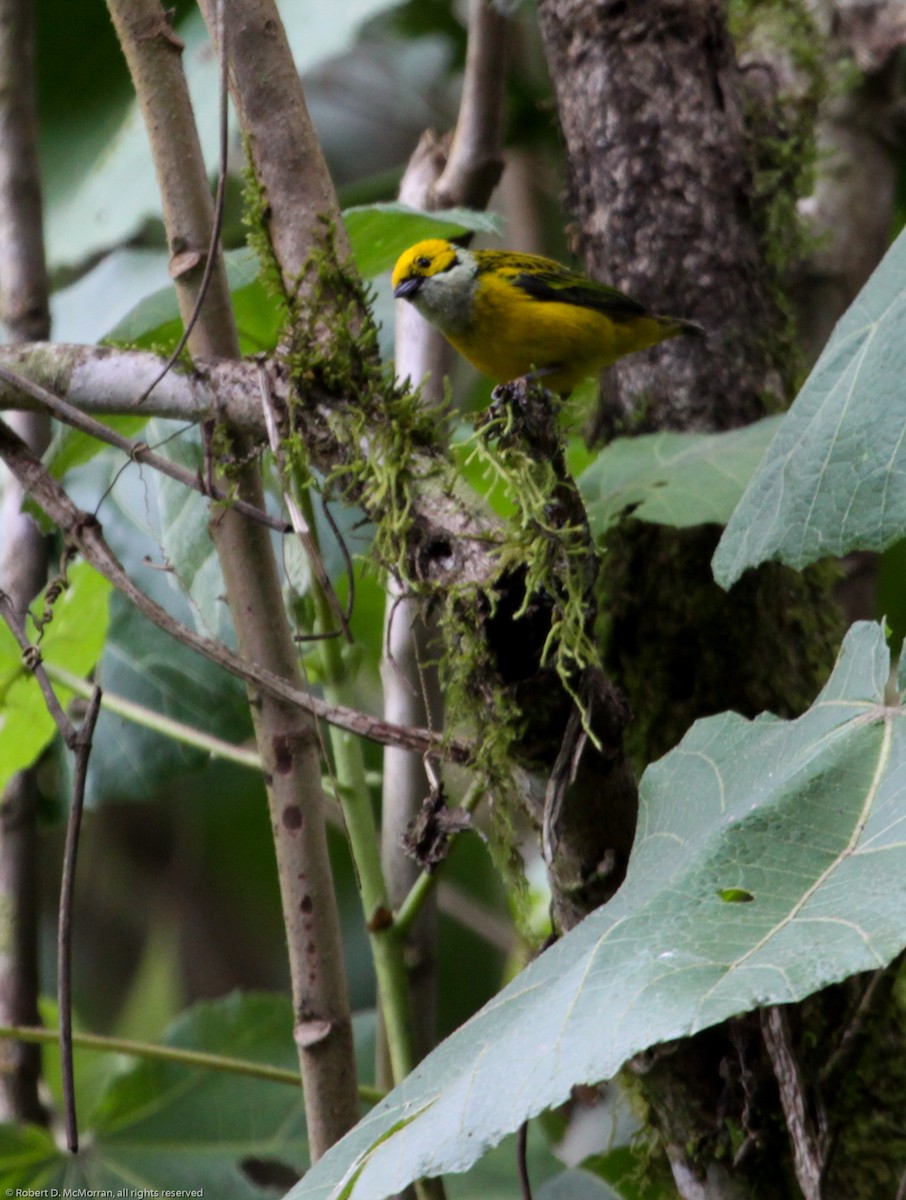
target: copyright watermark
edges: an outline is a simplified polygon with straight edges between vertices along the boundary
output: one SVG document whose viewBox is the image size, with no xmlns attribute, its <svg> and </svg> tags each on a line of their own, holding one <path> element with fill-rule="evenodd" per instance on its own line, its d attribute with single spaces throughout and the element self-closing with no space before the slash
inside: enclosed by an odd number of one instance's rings
<svg viewBox="0 0 906 1200">
<path fill-rule="evenodd" d="M 204 1189 L 141 1188 L 95 1189 L 85 1187 L 43 1188 L 34 1189 L 26 1188 L 7 1188 L 4 1195 L 9 1198 L 26 1198 L 30 1200 L 95 1200 L 102 1198 L 106 1200 L 170 1200 L 170 1198 L 204 1198 Z"/>
</svg>

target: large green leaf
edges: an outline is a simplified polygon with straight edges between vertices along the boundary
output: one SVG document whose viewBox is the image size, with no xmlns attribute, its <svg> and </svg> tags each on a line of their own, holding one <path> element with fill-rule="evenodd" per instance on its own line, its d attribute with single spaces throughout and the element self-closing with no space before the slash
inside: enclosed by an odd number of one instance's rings
<svg viewBox="0 0 906 1200">
<path fill-rule="evenodd" d="M 306 1148 L 301 1090 L 246 1076 L 186 1067 L 176 1063 L 149 1060 L 128 1066 L 111 1081 L 93 1113 L 82 1113 L 81 1150 L 74 1157 L 59 1148 L 50 1134 L 30 1127 L 0 1126 L 0 1188 L 90 1188 L 97 1195 L 100 1189 L 137 1188 L 153 1189 L 202 1188 L 201 1194 L 221 1200 L 253 1200 L 274 1193 L 256 1186 L 241 1165 L 249 1159 L 277 1160 L 298 1171 L 305 1166 Z M 166 1044 L 295 1070 L 298 1062 L 292 1035 L 292 1013 L 289 999 L 275 995 L 235 995 L 220 1001 L 199 1004 L 177 1020 L 162 1040 Z"/>
<path fill-rule="evenodd" d="M 4 621 L 0 621 L 0 793 L 15 772 L 32 765 L 55 736 L 56 728 L 34 675 L 23 667 L 21 650 Z M 40 646 L 44 660 L 84 677 L 93 669 L 103 649 L 107 627 L 108 602 L 111 590 L 109 583 L 86 564 L 78 563 L 68 572 L 69 584 L 53 606 L 53 620 L 46 627 Z M 73 695 L 67 688 L 55 687 L 55 692 L 64 709 Z M 32 641 L 38 640 L 36 630 L 29 618 L 27 631 Z M 41 612 L 44 601 L 39 597 L 33 604 L 34 612 Z"/>
<path fill-rule="evenodd" d="M 233 640 L 231 620 L 225 597 L 226 590 L 217 552 L 209 531 L 211 512 L 210 503 L 203 495 L 168 477 L 157 472 L 154 477 L 158 503 L 160 540 L 172 581 L 190 600 L 193 621 L 199 632 L 211 637 Z M 148 425 L 148 439 L 161 455 L 194 472 L 205 472 L 200 431 L 181 422 L 155 419 Z"/>
<path fill-rule="evenodd" d="M 252 353 L 273 349 L 279 331 L 280 317 L 275 301 L 260 280 L 260 262 L 248 246 L 224 253 L 227 280 L 233 300 L 242 353 Z M 108 322 L 96 336 L 113 343 L 148 349 L 173 348 L 182 334 L 183 327 L 174 285 L 166 284 L 134 295 L 132 305 L 116 313 L 116 322 Z"/>
<path fill-rule="evenodd" d="M 712 563 L 716 580 L 729 587 L 746 568 L 774 558 L 798 568 L 823 556 L 844 554 L 853 549 L 885 549 L 906 532 L 906 246 L 904 230 L 840 322 L 780 428 L 725 531 Z"/>
<path fill-rule="evenodd" d="M 232 740 L 241 740 L 249 735 L 248 705 L 243 685 L 221 668 L 178 643 L 147 620 L 120 595 L 112 595 L 109 628 L 98 670 L 100 686 L 126 699 L 210 733 Z M 156 502 L 155 475 L 135 462 L 123 467 L 123 455 L 106 449 L 99 456 L 67 477 L 67 487 L 76 503 L 89 510 L 97 507 L 99 495 L 105 497 L 98 511 L 106 537 L 120 561 L 145 592 L 182 622 L 192 622 L 191 606 L 168 572 L 153 568 L 162 562 L 160 522 Z M 108 800 L 147 799 L 171 782 L 174 776 L 205 765 L 208 755 L 102 709 L 96 731 L 89 769 L 86 802 L 94 806 Z"/>
<path fill-rule="evenodd" d="M 608 445 L 578 479 L 593 533 L 599 537 L 626 513 L 649 522 L 680 527 L 709 523 L 726 524 L 782 418 L 770 417 L 739 430 L 711 434 L 666 432 L 616 440 Z"/>
<path fill-rule="evenodd" d="M 110 632 L 99 669 L 99 682 L 114 694 L 200 730 L 238 742 L 250 735 L 247 700 L 242 685 L 220 668 L 172 640 L 124 600 L 112 598 Z M 187 746 L 109 711 L 102 711 L 98 722 L 91 759 L 86 800 L 92 807 L 108 801 L 145 800 L 157 796 L 175 777 L 204 766 L 210 759 L 205 751 Z"/>
<path fill-rule="evenodd" d="M 494 1000 L 436 1050 L 291 1190 L 291 1200 L 321 1200 L 339 1196 L 370 1200 L 389 1195 L 421 1175 L 461 1171 L 528 1117 L 565 1100 L 574 1085 L 609 1078 L 631 1056 L 656 1043 L 687 1035 L 757 1006 L 796 1001 L 829 983 L 890 962 L 906 942 L 906 711 L 884 705 L 889 659 L 881 628 L 863 623 L 850 630 L 831 678 L 809 711 L 793 722 L 766 715 L 753 722 L 731 713 L 697 722 L 677 748 L 647 770 L 641 784 L 639 828 L 625 883 L 614 899 L 538 958 Z"/>
<path fill-rule="evenodd" d="M 353 253 L 360 273 L 369 279 L 392 268 L 399 255 L 412 244 L 425 238 L 447 238 L 468 232 L 499 233 L 500 221 L 493 215 L 468 209 L 454 209 L 425 212 L 398 202 L 387 202 L 348 208 L 343 214 Z"/>
</svg>

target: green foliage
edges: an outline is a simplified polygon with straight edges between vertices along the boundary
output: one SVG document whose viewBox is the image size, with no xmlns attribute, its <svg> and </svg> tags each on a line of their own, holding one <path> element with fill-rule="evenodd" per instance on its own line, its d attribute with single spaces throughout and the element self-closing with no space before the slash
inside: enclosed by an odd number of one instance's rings
<svg viewBox="0 0 906 1200">
<path fill-rule="evenodd" d="M 726 524 L 781 420 L 774 416 L 740 429 L 712 434 L 665 432 L 613 440 L 578 478 L 578 484 L 586 504 L 590 527 L 597 538 L 603 535 L 627 514 L 640 520 L 677 527 L 711 523 Z"/>
<path fill-rule="evenodd" d="M 727 587 L 748 567 L 774 559 L 799 568 L 824 556 L 845 554 L 854 549 L 881 550 L 895 543 L 906 531 L 906 492 L 900 483 L 906 473 L 906 450 L 902 434 L 906 413 L 906 396 L 902 383 L 906 369 L 906 232 L 898 238 L 837 327 L 786 417 L 729 523 L 714 558 L 715 579 Z"/>
<path fill-rule="evenodd" d="M 43 24 L 39 76 L 44 84 L 43 108 L 50 116 L 43 133 L 46 190 L 48 255 L 53 268 L 76 266 L 115 246 L 156 229 L 160 241 L 161 209 L 139 106 L 128 84 L 128 74 L 104 10 L 78 25 L 83 54 L 71 44 L 71 8 L 58 2 L 46 5 L 47 21 Z M 279 6 L 298 69 L 304 70 L 349 46 L 361 22 L 390 7 L 390 0 L 338 0 L 329 10 L 284 2 Z M 182 4 L 174 30 L 185 45 L 182 56 L 208 169 L 214 172 L 218 154 L 218 64 L 198 8 Z M 68 63 L 62 79 L 59 64 Z"/>
<path fill-rule="evenodd" d="M 808 712 L 793 722 L 766 717 L 750 722 L 731 713 L 698 722 L 675 750 L 648 770 L 642 782 L 639 827 L 626 881 L 618 894 L 534 962 L 486 1008 L 439 1048 L 358 1127 L 322 1159 L 290 1194 L 291 1200 L 316 1200 L 331 1194 L 339 1179 L 358 1174 L 352 1197 L 384 1197 L 424 1172 L 463 1170 L 485 1149 L 533 1114 L 566 1099 L 573 1084 L 610 1077 L 627 1058 L 653 1044 L 683 1036 L 759 1005 L 794 1002 L 831 982 L 888 963 L 906 944 L 904 847 L 900 832 L 906 820 L 906 795 L 900 783 L 906 764 L 906 709 L 884 705 L 889 663 L 881 629 L 865 624 L 850 631 L 830 681 Z M 740 887 L 754 896 L 750 903 L 724 904 L 718 892 Z M 418 1114 L 382 1143 L 403 1113 Z M 607 995 L 607 1016 L 602 1023 L 601 995 Z"/>
<path fill-rule="evenodd" d="M 369 279 L 392 268 L 398 256 L 408 247 L 418 241 L 429 237 L 444 238 L 458 237 L 467 232 L 499 233 L 500 220 L 491 215 L 467 209 L 454 209 L 423 212 L 400 203 L 377 203 L 370 205 L 347 208 L 343 215 L 357 267 L 363 278 Z"/>
<path fill-rule="evenodd" d="M 107 1082 L 92 1108 L 81 1111 L 82 1147 L 76 1157 L 59 1148 L 50 1133 L 27 1126 L 0 1125 L 0 1187 L 117 1189 L 135 1187 L 138 1179 L 145 1188 L 199 1188 L 221 1200 L 252 1200 L 274 1192 L 257 1186 L 243 1164 L 252 1159 L 280 1162 L 298 1173 L 306 1164 L 302 1097 L 297 1088 L 250 1077 L 151 1059 L 137 1062 L 120 1057 L 117 1071 Z M 199 1004 L 176 1020 L 162 1039 L 164 1045 L 291 1069 L 296 1065 L 291 1005 L 287 997 L 261 994 L 234 995 L 215 1002 Z"/>
<path fill-rule="evenodd" d="M 32 643 L 38 644 L 44 661 L 85 677 L 92 671 L 104 647 L 107 629 L 107 615 L 111 586 L 89 566 L 80 563 L 69 568 L 64 587 L 55 600 L 47 598 L 53 584 L 33 603 L 31 611 L 43 622 L 43 631 L 38 628 L 30 615 L 25 629 Z M 22 652 L 5 622 L 0 620 L 0 793 L 16 772 L 32 765 L 54 738 L 56 728 L 34 675 L 22 663 Z M 55 691 L 64 709 L 72 698 L 71 690 L 56 686 Z"/>
</svg>

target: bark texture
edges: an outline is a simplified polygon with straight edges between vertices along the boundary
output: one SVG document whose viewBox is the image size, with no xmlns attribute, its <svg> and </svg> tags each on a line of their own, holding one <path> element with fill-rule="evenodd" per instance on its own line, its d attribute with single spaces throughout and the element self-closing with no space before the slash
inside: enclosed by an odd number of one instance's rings
<svg viewBox="0 0 906 1200">
<path fill-rule="evenodd" d="M 771 197 L 754 173 L 752 90 L 746 87 L 727 28 L 724 4 L 707 0 L 544 0 L 538 8 L 569 161 L 568 198 L 576 219 L 576 241 L 589 270 L 662 311 L 697 320 L 708 330 L 704 341 L 678 340 L 621 361 L 613 370 L 609 396 L 602 406 L 599 432 L 663 429 L 724 429 L 744 424 L 781 405 L 792 370 L 784 335 L 789 328 L 777 282 L 777 261 L 763 239 Z M 751 573 L 727 596 L 714 585 L 709 566 L 717 534 L 711 529 L 674 531 L 628 522 L 610 538 L 602 572 L 610 631 L 605 663 L 627 693 L 636 721 L 630 732 L 639 767 L 672 747 L 697 717 L 728 708 L 752 715 L 765 709 L 792 715 L 813 700 L 833 659 L 840 629 L 820 570 L 802 576 L 774 567 Z M 743 1022 L 678 1043 L 637 1066 L 639 1083 L 683 1200 L 771 1200 L 796 1193 L 789 1132 L 777 1123 L 778 1092 L 759 1026 Z M 745 1153 L 734 1153 L 730 1128 L 746 1133 Z M 793 1053 L 802 1053 L 798 1017 L 791 1015 Z"/>
<path fill-rule="evenodd" d="M 779 392 L 779 377 L 769 355 L 767 333 L 780 321 L 767 284 L 757 232 L 751 217 L 752 186 L 738 68 L 720 4 L 710 0 L 547 0 L 538 7 L 569 161 L 568 206 L 575 218 L 574 241 L 590 273 L 635 295 L 655 310 L 700 321 L 708 333 L 705 340 L 678 339 L 622 361 L 614 370 L 616 391 L 603 415 L 605 428 L 726 428 L 746 423 L 763 414 L 763 396 Z"/>
<path fill-rule="evenodd" d="M 42 202 L 37 150 L 34 57 L 34 14 L 31 0 L 0 0 L 0 311 L 8 342 L 21 343 L 50 336 L 48 285 L 42 228 Z M 0 1011 L 0 1024 L 34 1025 L 38 1023 L 38 791 L 34 770 L 16 775 L 0 798 Z M 0 586 L 20 616 L 46 581 L 46 542 L 32 518 L 22 511 L 23 493 L 15 480 L 5 480 L 0 498 Z M 6 1040 L 0 1047 L 0 1120 L 46 1122 L 47 1116 L 38 1094 L 41 1065 L 40 1047 Z M 47 447 L 50 433 L 48 416 L 38 413 L 16 413 L 11 416 L 10 423 L 39 455 Z"/>
</svg>

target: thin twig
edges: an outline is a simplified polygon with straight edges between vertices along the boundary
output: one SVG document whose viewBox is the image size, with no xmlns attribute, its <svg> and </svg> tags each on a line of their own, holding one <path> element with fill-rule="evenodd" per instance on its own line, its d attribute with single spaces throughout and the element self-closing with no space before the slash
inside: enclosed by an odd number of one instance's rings
<svg viewBox="0 0 906 1200">
<path fill-rule="evenodd" d="M 821 1180 L 825 1164 L 819 1149 L 818 1139 L 807 1111 L 805 1088 L 801 1072 L 792 1043 L 791 1034 L 783 1006 L 771 1006 L 761 1012 L 762 1034 L 778 1085 L 783 1112 L 790 1139 L 795 1173 L 805 1200 L 821 1200 L 822 1194 Z"/>
<path fill-rule="evenodd" d="M 877 988 L 887 973 L 887 969 L 882 968 L 873 973 L 867 983 L 850 1017 L 846 1022 L 837 1045 L 822 1067 L 819 1073 L 819 1081 L 824 1088 L 836 1076 L 849 1058 L 858 1037 L 864 1029 L 866 1017 L 873 1001 Z"/>
<path fill-rule="evenodd" d="M 101 690 L 95 686 L 80 728 L 76 729 L 62 708 L 54 692 L 36 647 L 29 641 L 24 624 L 5 595 L 0 592 L 0 613 L 22 649 L 24 662 L 39 684 L 49 712 L 74 759 L 73 781 L 65 844 L 60 892 L 57 955 L 58 985 L 59 1037 L 67 1145 L 72 1154 L 78 1150 L 78 1138 L 73 1067 L 71 997 L 71 945 L 73 890 L 85 785 L 94 729 L 100 709 Z"/>
<path fill-rule="evenodd" d="M 60 1053 L 67 1145 L 72 1154 L 78 1151 L 78 1135 L 73 1058 L 71 977 L 72 945 L 72 921 L 75 875 L 86 779 L 94 729 L 100 710 L 101 688 L 95 687 L 84 718 L 75 737 L 75 743 L 70 748 L 75 756 L 70 806 L 65 842 L 60 893 L 57 956 Z"/>
<path fill-rule="evenodd" d="M 21 375 L 0 365 L 0 381 L 29 395 L 62 422 L 122 451 L 131 459 L 149 466 L 190 488 L 217 501 L 232 504 L 235 509 L 251 519 L 284 534 L 292 529 L 284 520 L 274 517 L 237 497 L 233 497 L 212 482 L 209 487 L 199 476 L 183 466 L 155 453 L 146 443 L 128 438 L 82 412 L 67 401 Z"/>
<path fill-rule="evenodd" d="M 527 1145 L 529 1121 L 524 1121 L 517 1132 L 516 1154 L 517 1168 L 522 1200 L 533 1200 L 527 1164 Z"/>
<path fill-rule="evenodd" d="M 196 1050 L 74 1031 L 71 1039 L 76 1048 L 173 1063 L 182 1066 L 223 1072 L 299 1088 L 299 1071 Z M 0 1026 L 0 1039 L 17 1040 L 26 1043 L 43 1044 L 55 1041 L 57 1037 L 56 1031 L 30 1026 Z M 379 1089 L 365 1084 L 358 1084 L 359 1094 L 366 1103 L 377 1103 L 386 1094 Z"/>
<path fill-rule="evenodd" d="M 255 749 L 234 744 L 106 690 L 102 699 L 102 708 L 110 713 L 186 745 L 202 750 L 215 758 L 223 759 L 254 770 L 261 770 L 261 758 Z M 89 699 L 93 690 L 92 686 L 79 676 L 55 664 L 45 663 L 45 669 L 49 678 L 85 699 Z"/>
</svg>

